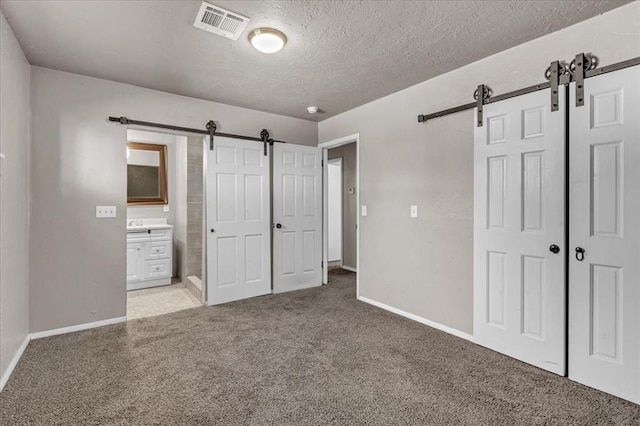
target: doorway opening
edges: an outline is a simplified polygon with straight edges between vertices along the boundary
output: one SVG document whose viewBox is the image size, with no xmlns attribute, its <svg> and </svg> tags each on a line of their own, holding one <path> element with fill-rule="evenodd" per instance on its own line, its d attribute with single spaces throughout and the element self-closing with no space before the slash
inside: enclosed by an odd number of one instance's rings
<svg viewBox="0 0 640 426">
<path fill-rule="evenodd" d="M 203 262 L 202 248 L 203 220 L 203 153 L 204 149 L 202 136 L 191 136 L 128 129 L 127 134 L 127 183 L 126 258 L 127 320 L 155 316 L 202 306 L 205 295 L 202 284 Z"/>
<path fill-rule="evenodd" d="M 324 270 L 323 282 L 331 285 L 331 277 L 337 274 L 350 273 L 357 273 L 358 269 L 359 247 L 359 172 L 358 167 L 359 153 L 358 134 L 318 145 L 323 149 L 323 160 L 326 165 L 323 176 L 324 208 L 324 226 L 323 230 L 324 250 L 324 263 L 328 266 Z M 359 281 L 356 275 L 356 284 Z"/>
</svg>

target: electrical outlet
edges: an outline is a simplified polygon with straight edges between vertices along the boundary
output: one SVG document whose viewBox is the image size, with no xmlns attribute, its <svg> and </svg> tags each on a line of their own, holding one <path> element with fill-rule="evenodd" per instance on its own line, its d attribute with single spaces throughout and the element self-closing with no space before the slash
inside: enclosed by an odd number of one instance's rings
<svg viewBox="0 0 640 426">
<path fill-rule="evenodd" d="M 361 215 L 363 216 L 367 216 L 367 207 L 366 205 L 362 205 L 361 208 Z"/>
<path fill-rule="evenodd" d="M 170 208 L 168 204 L 164 204 L 166 205 L 163 205 L 163 212 L 169 212 L 170 210 Z"/>
<path fill-rule="evenodd" d="M 116 216 L 116 206 L 96 206 L 96 218 L 115 218 Z"/>
<path fill-rule="evenodd" d="M 410 212 L 410 217 L 413 218 L 417 218 L 418 216 L 418 206 L 416 205 L 411 205 Z"/>
</svg>

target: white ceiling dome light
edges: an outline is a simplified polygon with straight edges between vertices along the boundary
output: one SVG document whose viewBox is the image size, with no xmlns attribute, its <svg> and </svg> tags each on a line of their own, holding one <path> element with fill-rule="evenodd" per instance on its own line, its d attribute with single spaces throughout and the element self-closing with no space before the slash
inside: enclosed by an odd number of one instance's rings
<svg viewBox="0 0 640 426">
<path fill-rule="evenodd" d="M 249 40 L 253 47 L 259 51 L 265 53 L 273 53 L 277 52 L 283 48 L 287 41 L 285 34 L 273 28 L 259 28 L 252 30 L 249 34 Z"/>
</svg>

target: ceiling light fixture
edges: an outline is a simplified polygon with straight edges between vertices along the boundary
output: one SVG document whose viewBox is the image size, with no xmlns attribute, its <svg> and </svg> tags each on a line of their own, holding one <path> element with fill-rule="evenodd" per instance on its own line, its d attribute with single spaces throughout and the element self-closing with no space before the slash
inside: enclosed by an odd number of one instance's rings
<svg viewBox="0 0 640 426">
<path fill-rule="evenodd" d="M 249 34 L 249 40 L 253 47 L 259 51 L 265 53 L 275 53 L 283 48 L 287 41 L 285 34 L 273 28 L 258 28 L 253 30 Z"/>
<path fill-rule="evenodd" d="M 317 106 L 308 106 L 307 109 L 308 113 L 313 114 L 317 113 L 319 109 Z"/>
</svg>

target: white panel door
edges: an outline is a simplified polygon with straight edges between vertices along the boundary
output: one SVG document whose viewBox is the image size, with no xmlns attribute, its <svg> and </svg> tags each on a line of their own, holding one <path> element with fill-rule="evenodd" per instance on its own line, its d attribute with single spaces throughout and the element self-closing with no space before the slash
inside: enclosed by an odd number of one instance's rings
<svg viewBox="0 0 640 426">
<path fill-rule="evenodd" d="M 571 254 L 569 264 L 569 377 L 574 380 L 640 404 L 640 66 L 590 78 L 584 82 L 584 107 L 575 107 L 575 83 L 571 84 L 570 113 L 570 244 Z M 585 253 L 577 253 L 581 248 Z"/>
<path fill-rule="evenodd" d="M 563 106 L 559 111 L 550 112 L 550 90 L 544 90 L 484 106 L 484 126 L 475 129 L 474 154 L 474 341 L 479 344 L 560 375 L 565 374 L 565 224 L 565 116 Z M 560 92 L 560 105 L 564 105 L 564 92 Z M 560 249 L 555 253 L 554 245 Z"/>
<path fill-rule="evenodd" d="M 343 197 L 342 188 L 342 158 L 328 161 L 327 167 L 328 180 L 327 178 L 328 192 L 327 220 L 328 228 L 328 261 L 338 261 L 342 260 L 343 240 L 342 234 L 343 218 L 343 212 L 342 201 Z"/>
<path fill-rule="evenodd" d="M 273 235 L 273 247 L 274 255 L 273 262 L 274 280 L 273 289 L 276 293 L 318 286 L 322 284 L 322 177 L 321 152 L 319 148 L 299 145 L 278 143 L 274 145 L 273 171 L 273 220 L 274 224 Z"/>
<path fill-rule="evenodd" d="M 263 145 L 257 142 L 217 137 L 213 151 L 207 149 L 206 189 L 207 195 L 207 304 L 212 305 L 263 295 L 271 292 L 270 250 L 271 246 L 270 193 L 270 168 L 269 157 L 263 155 Z"/>
</svg>

